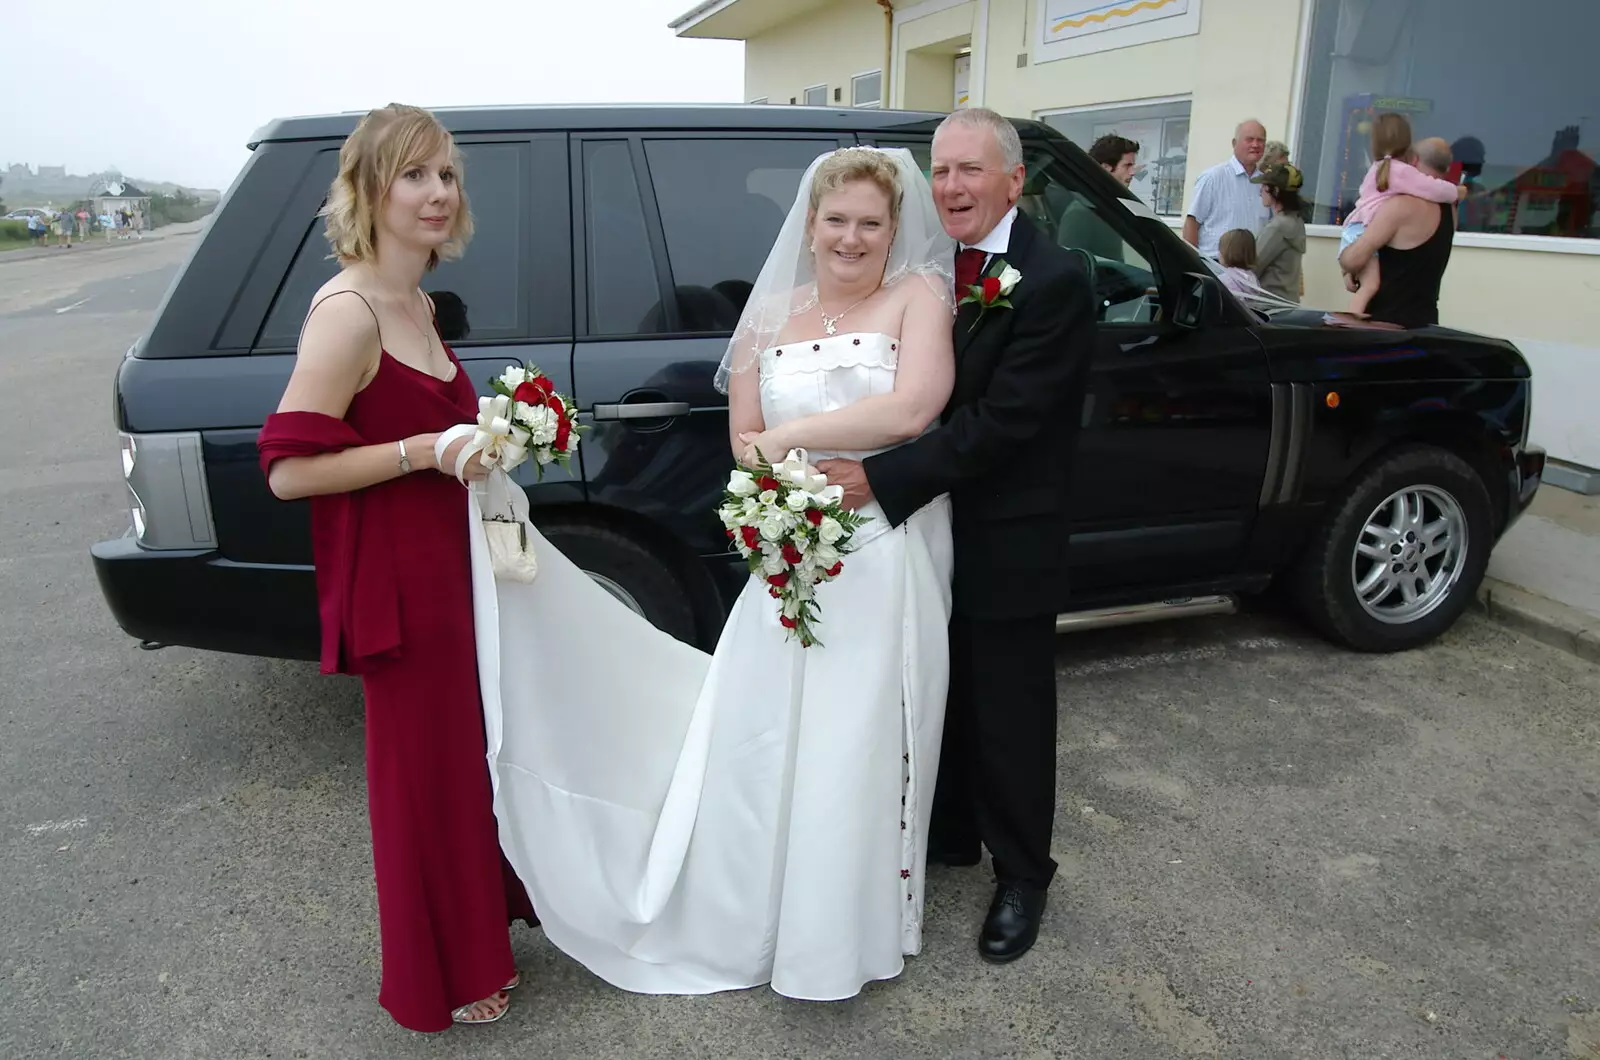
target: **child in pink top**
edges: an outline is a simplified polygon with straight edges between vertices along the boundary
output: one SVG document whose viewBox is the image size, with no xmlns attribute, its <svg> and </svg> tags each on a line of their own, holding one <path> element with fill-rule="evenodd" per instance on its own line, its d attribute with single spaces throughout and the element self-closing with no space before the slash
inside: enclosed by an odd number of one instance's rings
<svg viewBox="0 0 1600 1060">
<path fill-rule="evenodd" d="M 1461 196 L 1463 189 L 1451 181 L 1428 176 L 1404 159 L 1411 158 L 1411 131 L 1408 120 L 1400 114 L 1384 113 L 1374 122 L 1371 149 L 1374 162 L 1363 180 L 1355 208 L 1344 223 L 1340 251 L 1355 243 L 1384 201 L 1397 195 L 1410 195 L 1430 202 L 1453 203 Z M 1349 311 L 1364 314 L 1380 283 L 1378 256 L 1374 255 L 1359 275 L 1345 274 L 1347 289 L 1353 292 Z"/>
</svg>

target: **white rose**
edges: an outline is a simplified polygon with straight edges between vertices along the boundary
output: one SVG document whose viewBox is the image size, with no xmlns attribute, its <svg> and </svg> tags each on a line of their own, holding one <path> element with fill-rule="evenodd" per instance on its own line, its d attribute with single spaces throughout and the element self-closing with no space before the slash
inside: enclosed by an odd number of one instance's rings
<svg viewBox="0 0 1600 1060">
<path fill-rule="evenodd" d="M 514 391 L 516 387 L 526 380 L 525 370 L 520 366 L 512 366 L 507 368 L 500 378 L 501 382 L 508 388 Z"/>
<path fill-rule="evenodd" d="M 768 489 L 760 492 L 757 498 L 758 502 L 764 506 L 770 506 L 777 503 L 777 491 Z"/>
<path fill-rule="evenodd" d="M 798 616 L 801 604 L 800 598 L 795 597 L 791 597 L 784 600 L 782 606 L 782 612 L 784 616 L 792 619 Z"/>
<path fill-rule="evenodd" d="M 795 489 L 790 492 L 785 502 L 790 510 L 797 513 L 803 512 L 809 505 L 812 497 L 805 490 Z"/>
<path fill-rule="evenodd" d="M 818 537 L 824 545 L 831 545 L 839 540 L 844 535 L 844 529 L 838 521 L 831 517 L 824 517 L 818 529 Z"/>
<path fill-rule="evenodd" d="M 761 535 L 769 541 L 777 542 L 786 537 L 791 527 L 790 521 L 781 510 L 771 510 L 760 521 L 759 527 Z"/>
<path fill-rule="evenodd" d="M 750 473 L 741 469 L 735 469 L 730 475 L 727 486 L 728 491 L 739 497 L 752 497 L 757 491 L 756 481 Z"/>
<path fill-rule="evenodd" d="M 785 570 L 787 565 L 781 554 L 766 554 L 762 562 L 762 570 L 765 575 L 775 575 Z"/>
<path fill-rule="evenodd" d="M 1003 269 L 998 278 L 1000 282 L 1000 291 L 1002 295 L 1008 295 L 1022 279 L 1021 272 L 1007 264 Z"/>
<path fill-rule="evenodd" d="M 534 451 L 537 461 L 541 465 L 547 465 L 553 462 L 555 458 L 553 453 L 546 449 L 541 448 Z"/>
<path fill-rule="evenodd" d="M 825 570 L 831 568 L 840 558 L 838 551 L 829 544 L 818 544 L 811 553 L 811 557 L 820 568 Z"/>
</svg>

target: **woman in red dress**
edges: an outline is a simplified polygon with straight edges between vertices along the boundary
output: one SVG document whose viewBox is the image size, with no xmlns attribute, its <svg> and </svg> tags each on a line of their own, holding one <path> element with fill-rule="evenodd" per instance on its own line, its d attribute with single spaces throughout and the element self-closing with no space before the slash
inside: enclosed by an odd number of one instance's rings
<svg viewBox="0 0 1600 1060">
<path fill-rule="evenodd" d="M 433 445 L 443 429 L 476 419 L 476 391 L 437 331 L 431 301 L 418 285 L 425 271 L 460 252 L 473 230 L 456 148 L 447 131 L 424 109 L 392 105 L 369 112 L 346 142 L 325 213 L 328 238 L 343 270 L 314 297 L 299 342 L 297 361 L 281 403 L 262 430 L 258 447 L 269 485 L 279 499 L 311 498 L 324 673 L 359 673 L 365 696 L 367 778 L 382 949 L 381 1003 L 402 1026 L 423 1032 L 500 1019 L 517 979 L 509 942 L 510 919 L 535 920 L 525 892 L 500 852 L 487 766 L 474 641 L 466 497 L 461 483 L 438 468 Z M 468 478 L 486 473 L 474 457 Z"/>
</svg>

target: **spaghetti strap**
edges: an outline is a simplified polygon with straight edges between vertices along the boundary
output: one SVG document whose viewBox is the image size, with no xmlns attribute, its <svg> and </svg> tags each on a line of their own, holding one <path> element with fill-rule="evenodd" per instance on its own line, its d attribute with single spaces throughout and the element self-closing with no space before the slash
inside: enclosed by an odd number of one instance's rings
<svg viewBox="0 0 1600 1060">
<path fill-rule="evenodd" d="M 324 302 L 340 294 L 348 293 L 360 298 L 372 314 L 378 333 L 380 352 L 385 348 L 383 342 L 381 334 L 381 322 L 376 312 L 366 298 L 357 291 L 350 289 L 345 289 L 333 292 L 314 302 L 308 311 L 297 338 L 296 346 L 297 350 L 304 333 L 305 328 L 312 313 Z"/>
</svg>

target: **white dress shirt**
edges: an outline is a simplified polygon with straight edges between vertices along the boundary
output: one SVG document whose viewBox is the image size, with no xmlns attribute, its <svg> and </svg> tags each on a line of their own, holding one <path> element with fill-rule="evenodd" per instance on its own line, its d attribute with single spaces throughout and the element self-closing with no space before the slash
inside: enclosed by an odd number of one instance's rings
<svg viewBox="0 0 1600 1060">
<path fill-rule="evenodd" d="M 1214 258 L 1218 257 L 1220 237 L 1226 232 L 1235 229 L 1245 229 L 1257 236 L 1270 217 L 1270 211 L 1262 203 L 1260 186 L 1251 182 L 1251 175 L 1237 159 L 1230 156 L 1227 160 L 1202 172 L 1196 180 L 1191 203 L 1186 214 L 1195 218 L 1199 225 L 1198 251 L 1203 255 Z"/>
<path fill-rule="evenodd" d="M 986 256 L 982 269 L 986 271 L 995 256 L 1005 254 L 1009 247 L 1012 228 L 1019 209 L 1014 205 L 984 238 L 975 244 L 960 244 L 960 250 L 977 249 L 985 252 Z"/>
</svg>

